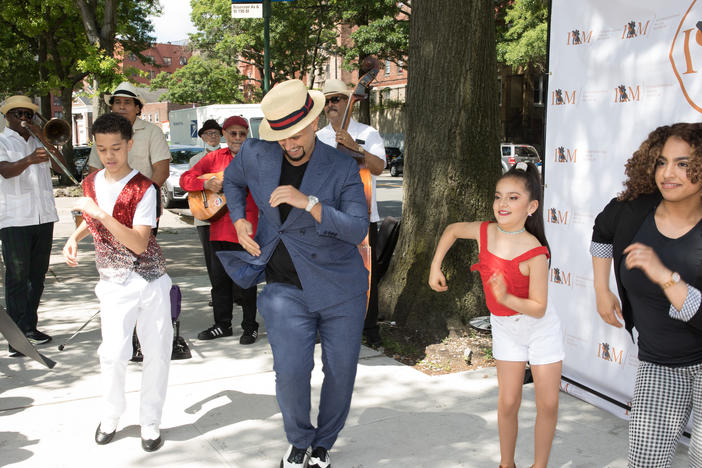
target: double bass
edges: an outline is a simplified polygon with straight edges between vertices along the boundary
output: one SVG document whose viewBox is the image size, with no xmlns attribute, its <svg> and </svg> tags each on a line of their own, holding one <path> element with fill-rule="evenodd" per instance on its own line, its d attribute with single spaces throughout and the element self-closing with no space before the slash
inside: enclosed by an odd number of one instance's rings
<svg viewBox="0 0 702 468">
<path fill-rule="evenodd" d="M 347 131 L 350 123 L 353 106 L 355 103 L 368 98 L 369 93 L 372 87 L 371 83 L 377 76 L 379 72 L 379 64 L 378 60 L 372 57 L 366 57 L 363 62 L 361 68 L 364 73 L 357 84 L 349 97 L 342 121 L 341 128 Z M 364 187 L 364 191 L 368 209 L 369 218 L 370 218 L 372 195 L 372 177 L 370 171 L 365 165 L 363 153 L 359 153 L 342 145 L 337 145 L 337 149 L 348 154 L 353 157 L 359 165 L 359 171 Z M 371 248 L 369 242 L 369 235 L 367 234 L 363 241 L 358 246 L 359 251 L 363 259 L 364 265 L 368 271 L 368 279 L 369 287 L 367 295 L 367 303 L 370 297 L 372 258 Z"/>
</svg>

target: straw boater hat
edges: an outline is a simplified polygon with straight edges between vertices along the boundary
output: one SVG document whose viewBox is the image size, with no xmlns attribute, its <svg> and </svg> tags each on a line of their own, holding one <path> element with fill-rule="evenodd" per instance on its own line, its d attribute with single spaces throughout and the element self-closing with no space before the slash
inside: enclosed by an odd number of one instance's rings
<svg viewBox="0 0 702 468">
<path fill-rule="evenodd" d="M 261 123 L 259 129 L 259 134 L 262 139 L 270 141 L 279 141 L 290 137 L 311 124 L 318 115 L 323 111 L 325 100 L 323 93 L 315 90 L 308 90 L 301 80 L 288 80 L 277 85 L 268 92 L 261 102 L 261 108 L 265 118 Z"/>
<path fill-rule="evenodd" d="M 324 84 L 322 91 L 325 97 L 342 94 L 349 98 L 351 91 L 346 84 L 346 83 L 341 80 L 335 79 L 327 79 Z"/>
<path fill-rule="evenodd" d="M 107 104 L 110 105 L 110 99 L 116 96 L 130 97 L 138 101 L 143 109 L 145 103 L 137 87 L 131 83 L 127 82 L 121 82 L 118 86 L 113 92 L 112 94 L 108 94 L 104 95 L 104 99 Z"/>
<path fill-rule="evenodd" d="M 39 111 L 39 106 L 32 102 L 30 98 L 26 96 L 22 95 L 15 95 L 6 99 L 2 106 L 0 109 L 0 113 L 6 115 L 10 110 L 18 108 L 24 108 L 29 109 L 35 112 Z"/>
</svg>

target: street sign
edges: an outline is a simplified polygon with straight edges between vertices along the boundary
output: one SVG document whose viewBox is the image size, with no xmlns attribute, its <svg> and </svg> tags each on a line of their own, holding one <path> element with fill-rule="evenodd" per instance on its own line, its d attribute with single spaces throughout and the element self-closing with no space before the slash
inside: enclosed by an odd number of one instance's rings
<svg viewBox="0 0 702 468">
<path fill-rule="evenodd" d="M 263 10 L 262 3 L 238 3 L 232 2 L 231 13 L 232 18 L 263 18 Z"/>
</svg>

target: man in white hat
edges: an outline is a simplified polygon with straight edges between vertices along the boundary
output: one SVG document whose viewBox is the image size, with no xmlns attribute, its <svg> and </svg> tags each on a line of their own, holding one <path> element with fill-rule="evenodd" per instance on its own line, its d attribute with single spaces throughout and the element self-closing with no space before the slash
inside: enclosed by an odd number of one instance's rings
<svg viewBox="0 0 702 468">
<path fill-rule="evenodd" d="M 53 235 L 53 224 L 58 218 L 54 200 L 48 153 L 21 123 L 30 123 L 39 107 L 26 96 L 16 95 L 7 99 L 0 108 L 7 121 L 7 126 L 0 135 L 0 202 L 0 239 L 2 243 L 2 253 L 5 266 L 5 295 L 7 312 L 27 338 L 34 344 L 46 343 L 52 340 L 50 336 L 37 330 L 38 317 L 37 311 L 44 287 L 45 276 L 48 269 Z M 22 355 L 10 346 L 9 351 L 11 356 Z"/>
<path fill-rule="evenodd" d="M 319 140 L 335 148 L 341 145 L 355 152 L 363 155 L 363 162 L 370 172 L 372 185 L 370 213 L 369 242 L 371 249 L 371 281 L 367 312 L 364 325 L 364 334 L 369 345 L 377 346 L 382 344 L 377 322 L 378 314 L 377 269 L 375 263 L 379 216 L 376 198 L 376 177 L 381 174 L 386 165 L 384 143 L 378 131 L 372 127 L 358 122 L 350 116 L 348 130 L 342 129 L 342 122 L 351 92 L 343 80 L 329 79 L 324 82 L 322 91 L 326 99 L 324 111 L 329 124 L 318 131 L 317 136 Z"/>
<path fill-rule="evenodd" d="M 282 468 L 327 468 L 331 465 L 328 453 L 344 425 L 349 410 L 360 348 L 368 285 L 368 275 L 357 247 L 367 234 L 368 214 L 363 187 L 355 160 L 318 141 L 315 132 L 324 104 L 324 95 L 318 91 L 309 91 L 300 80 L 289 80 L 274 87 L 260 103 L 265 117 L 258 130 L 262 140 L 248 139 L 225 171 L 223 185 L 231 217 L 244 252 L 220 252 L 219 257 L 230 276 L 244 289 L 266 280 L 266 285 L 258 297 L 258 308 L 264 319 L 273 354 L 276 377 L 276 395 L 282 414 L 289 447 L 280 463 Z M 315 340 L 318 333 L 321 339 L 324 378 L 316 428 L 310 421 L 310 378 L 314 363 Z M 247 188 L 259 209 L 259 220 L 254 239 L 251 223 L 245 219 Z"/>
<path fill-rule="evenodd" d="M 132 148 L 129 152 L 128 159 L 129 166 L 135 169 L 153 181 L 160 187 L 170 175 L 169 166 L 171 155 L 165 136 L 159 126 L 138 118 L 145 103 L 137 87 L 128 82 L 122 82 L 112 94 L 104 96 L 105 102 L 111 107 L 111 111 L 125 117 L 132 123 L 134 132 Z M 100 160 L 94 145 L 90 154 L 88 163 L 90 172 L 94 172 L 104 167 Z"/>
</svg>

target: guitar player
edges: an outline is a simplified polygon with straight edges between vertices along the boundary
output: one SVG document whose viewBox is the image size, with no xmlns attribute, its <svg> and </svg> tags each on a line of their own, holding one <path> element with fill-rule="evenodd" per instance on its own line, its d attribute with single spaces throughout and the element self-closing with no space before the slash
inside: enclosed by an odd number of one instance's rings
<svg viewBox="0 0 702 468">
<path fill-rule="evenodd" d="M 237 234 L 229 216 L 220 216 L 210 224 L 210 261 L 212 272 L 211 280 L 214 324 L 197 335 L 199 340 L 210 340 L 233 335 L 232 323 L 233 303 L 238 303 L 243 309 L 243 318 L 241 325 L 243 331 L 239 341 L 243 345 L 253 344 L 256 340 L 258 332 L 258 324 L 256 320 L 256 287 L 242 289 L 229 277 L 216 254 L 219 251 L 244 250 L 238 242 Z M 221 173 L 235 157 L 248 134 L 248 121 L 241 116 L 232 116 L 223 121 L 222 130 L 227 147 L 209 153 L 180 177 L 180 187 L 189 192 L 207 191 L 218 193 L 222 192 L 222 179 L 215 175 L 204 179 L 200 178 L 205 174 Z M 247 197 L 246 218 L 253 226 L 255 231 L 258 220 L 258 209 L 250 195 Z"/>
</svg>

